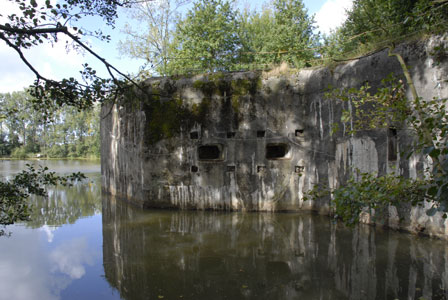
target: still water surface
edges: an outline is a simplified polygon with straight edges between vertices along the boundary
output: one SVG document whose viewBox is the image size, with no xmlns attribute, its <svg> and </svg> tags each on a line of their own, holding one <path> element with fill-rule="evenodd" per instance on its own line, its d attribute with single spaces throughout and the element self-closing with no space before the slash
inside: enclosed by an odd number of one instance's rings
<svg viewBox="0 0 448 300">
<path fill-rule="evenodd" d="M 334 223 L 327 217 L 305 214 L 229 213 L 166 211 L 160 210 L 144 211 L 105 195 L 101 195 L 99 165 L 85 161 L 52 161 L 46 163 L 60 172 L 85 171 L 90 180 L 71 188 L 58 188 L 50 190 L 48 199 L 35 198 L 31 200 L 34 209 L 31 221 L 6 227 L 12 236 L 0 238 L 0 299 L 236 299 L 420 299 L 448 299 L 448 242 L 360 226 L 350 230 Z M 16 172 L 24 165 L 18 162 L 2 162 L 6 167 L 0 171 L 3 176 Z"/>
</svg>

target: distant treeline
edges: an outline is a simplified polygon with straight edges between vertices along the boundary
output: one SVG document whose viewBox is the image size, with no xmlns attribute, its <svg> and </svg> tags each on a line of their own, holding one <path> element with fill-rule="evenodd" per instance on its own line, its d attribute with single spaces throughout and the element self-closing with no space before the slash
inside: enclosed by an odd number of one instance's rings
<svg viewBox="0 0 448 300">
<path fill-rule="evenodd" d="M 43 157 L 50 158 L 95 158 L 100 156 L 99 125 L 99 107 L 94 107 L 88 110 L 79 111 L 72 107 L 59 107 L 48 110 L 44 116 L 33 107 L 33 97 L 26 91 L 0 94 L 0 156 L 4 157 L 19 158 Z"/>
</svg>

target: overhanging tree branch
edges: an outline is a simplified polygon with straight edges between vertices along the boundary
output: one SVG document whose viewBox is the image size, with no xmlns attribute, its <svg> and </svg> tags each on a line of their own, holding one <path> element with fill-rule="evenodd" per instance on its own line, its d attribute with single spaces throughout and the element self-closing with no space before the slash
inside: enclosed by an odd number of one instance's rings
<svg viewBox="0 0 448 300">
<path fill-rule="evenodd" d="M 64 32 L 64 34 L 67 30 L 67 27 L 61 26 L 42 28 L 21 28 L 9 26 L 7 26 L 0 24 L 0 30 L 14 34 L 27 34 L 32 35 L 50 33 L 57 33 Z"/>
<path fill-rule="evenodd" d="M 45 80 L 48 80 L 39 73 L 25 57 L 23 53 L 18 46 L 14 45 L 13 43 L 9 41 L 9 39 L 5 37 L 1 32 L 0 34 L 0 39 L 4 41 L 8 46 L 12 48 L 17 52 L 21 59 L 27 66 L 35 75 L 37 78 Z"/>
<path fill-rule="evenodd" d="M 2 30 L 11 33 L 32 35 L 54 33 L 52 34 L 62 33 L 66 35 L 88 52 L 103 63 L 107 67 L 108 72 L 116 83 L 118 82 L 115 77 L 111 71 L 112 70 L 114 71 L 130 82 L 136 86 L 140 86 L 128 76 L 120 71 L 112 65 L 104 58 L 99 55 L 91 49 L 85 44 L 76 36 L 70 32 L 66 26 L 59 26 L 48 28 L 22 28 L 6 26 L 0 24 L 0 30 Z M 26 59 L 23 54 L 18 47 L 13 44 L 2 34 L 0 37 L 3 40 L 11 47 L 15 49 L 19 54 L 22 60 L 36 75 L 38 77 L 44 80 L 48 80 L 41 76 L 35 69 Z"/>
</svg>

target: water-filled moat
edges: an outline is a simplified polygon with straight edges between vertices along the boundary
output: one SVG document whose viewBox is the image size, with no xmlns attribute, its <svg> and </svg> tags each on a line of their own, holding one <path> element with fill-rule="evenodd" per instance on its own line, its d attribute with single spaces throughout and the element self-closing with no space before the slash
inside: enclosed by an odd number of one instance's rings
<svg viewBox="0 0 448 300">
<path fill-rule="evenodd" d="M 365 226 L 349 228 L 333 223 L 329 217 L 305 213 L 238 213 L 156 210 L 143 210 L 101 193 L 98 166 L 87 165 L 89 181 L 69 189 L 61 188 L 50 190 L 49 199 L 32 199 L 34 209 L 31 222 L 7 227 L 12 236 L 0 238 L 0 299 L 254 299 L 420 299 L 448 299 L 448 250 L 444 241 Z M 83 163 L 59 162 L 61 171 L 82 168 Z"/>
</svg>

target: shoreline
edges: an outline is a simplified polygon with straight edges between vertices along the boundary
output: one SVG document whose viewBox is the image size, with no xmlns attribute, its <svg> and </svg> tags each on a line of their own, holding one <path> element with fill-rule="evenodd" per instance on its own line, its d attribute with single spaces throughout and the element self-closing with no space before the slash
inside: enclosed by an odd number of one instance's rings
<svg viewBox="0 0 448 300">
<path fill-rule="evenodd" d="M 90 158 L 81 157 L 77 158 L 39 158 L 35 157 L 25 158 L 18 158 L 4 157 L 0 157 L 0 161 L 8 161 L 12 160 L 16 161 L 21 160 L 37 160 L 35 161 L 44 160 L 88 160 L 92 161 L 96 160 L 100 161 L 101 159 L 100 157 Z"/>
</svg>

